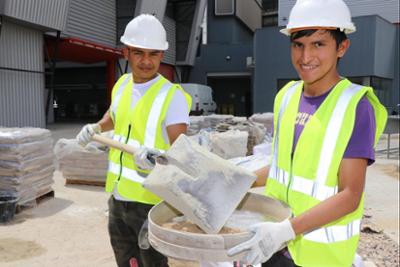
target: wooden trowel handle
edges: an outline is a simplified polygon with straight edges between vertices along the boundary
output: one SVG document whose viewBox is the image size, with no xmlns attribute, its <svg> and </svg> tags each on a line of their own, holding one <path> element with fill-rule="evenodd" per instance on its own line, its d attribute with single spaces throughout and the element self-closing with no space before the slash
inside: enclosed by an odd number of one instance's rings
<svg viewBox="0 0 400 267">
<path fill-rule="evenodd" d="M 133 155 L 137 152 L 137 149 L 130 145 L 119 142 L 103 136 L 96 134 L 94 134 L 92 138 L 93 141 L 96 141 L 103 144 L 108 146 L 119 150 L 125 152 L 129 153 Z"/>
</svg>

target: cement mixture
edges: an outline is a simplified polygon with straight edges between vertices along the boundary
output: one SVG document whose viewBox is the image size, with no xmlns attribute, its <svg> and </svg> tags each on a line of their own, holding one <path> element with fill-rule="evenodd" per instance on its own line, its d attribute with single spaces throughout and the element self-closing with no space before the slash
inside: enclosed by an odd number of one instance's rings
<svg viewBox="0 0 400 267">
<path fill-rule="evenodd" d="M 250 225 L 262 222 L 271 221 L 275 220 L 266 216 L 260 213 L 246 210 L 235 210 L 233 214 L 229 218 L 226 224 L 222 228 L 218 234 L 230 234 L 239 233 L 245 231 L 248 227 Z M 173 218 L 160 226 L 172 229 L 179 231 L 194 233 L 206 234 L 203 230 L 184 216 L 178 216 Z"/>
</svg>

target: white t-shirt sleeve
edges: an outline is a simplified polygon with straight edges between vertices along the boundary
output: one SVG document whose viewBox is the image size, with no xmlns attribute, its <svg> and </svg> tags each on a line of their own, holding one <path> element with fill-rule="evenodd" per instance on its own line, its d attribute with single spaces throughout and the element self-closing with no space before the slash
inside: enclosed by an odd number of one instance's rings
<svg viewBox="0 0 400 267">
<path fill-rule="evenodd" d="M 174 94 L 171 101 L 166 115 L 165 122 L 164 122 L 166 127 L 167 126 L 175 124 L 180 124 L 184 123 L 189 125 L 189 112 L 188 107 L 185 96 L 184 96 L 183 92 L 177 89 Z"/>
</svg>

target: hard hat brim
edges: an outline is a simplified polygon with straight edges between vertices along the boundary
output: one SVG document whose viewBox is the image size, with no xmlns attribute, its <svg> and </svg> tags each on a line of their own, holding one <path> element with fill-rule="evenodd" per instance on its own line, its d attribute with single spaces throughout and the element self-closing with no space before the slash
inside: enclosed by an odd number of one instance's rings
<svg viewBox="0 0 400 267">
<path fill-rule="evenodd" d="M 144 49 L 148 49 L 164 51 L 168 50 L 169 45 L 167 41 L 163 47 L 151 46 L 143 46 L 136 44 L 132 43 L 127 40 L 122 36 L 120 39 L 121 42 L 126 45 L 130 47 L 134 47 Z"/>
<path fill-rule="evenodd" d="M 292 33 L 304 30 L 314 30 L 312 29 L 319 30 L 334 30 L 339 29 L 338 27 L 320 26 L 307 26 L 307 27 L 289 28 L 284 28 L 280 30 L 280 32 L 288 36 L 290 36 Z M 352 33 L 356 31 L 355 26 L 354 28 L 350 28 L 340 29 L 340 31 L 342 31 L 347 34 Z"/>
</svg>

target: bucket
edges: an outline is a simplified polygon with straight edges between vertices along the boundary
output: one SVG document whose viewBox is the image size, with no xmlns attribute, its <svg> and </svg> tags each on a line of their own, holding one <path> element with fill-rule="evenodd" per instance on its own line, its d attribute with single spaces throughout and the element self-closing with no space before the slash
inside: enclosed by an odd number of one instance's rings
<svg viewBox="0 0 400 267">
<path fill-rule="evenodd" d="M 0 223 L 3 223 L 11 221 L 13 218 L 15 213 L 17 201 L 18 200 L 17 197 L 11 196 L 0 196 Z"/>
<path fill-rule="evenodd" d="M 240 259 L 247 252 L 243 252 L 231 257 L 227 256 L 227 251 L 231 248 L 251 238 L 253 234 L 245 231 L 240 233 L 218 234 L 204 234 L 185 232 L 163 227 L 162 225 L 181 215 L 181 213 L 165 202 L 161 202 L 152 208 L 148 214 L 149 226 L 149 241 L 153 248 L 168 257 L 190 261 L 195 261 L 232 262 Z M 270 221 L 279 222 L 291 217 L 291 212 L 289 207 L 280 201 L 261 195 L 253 193 L 247 193 L 239 205 L 236 210 L 256 212 L 266 215 Z"/>
</svg>

